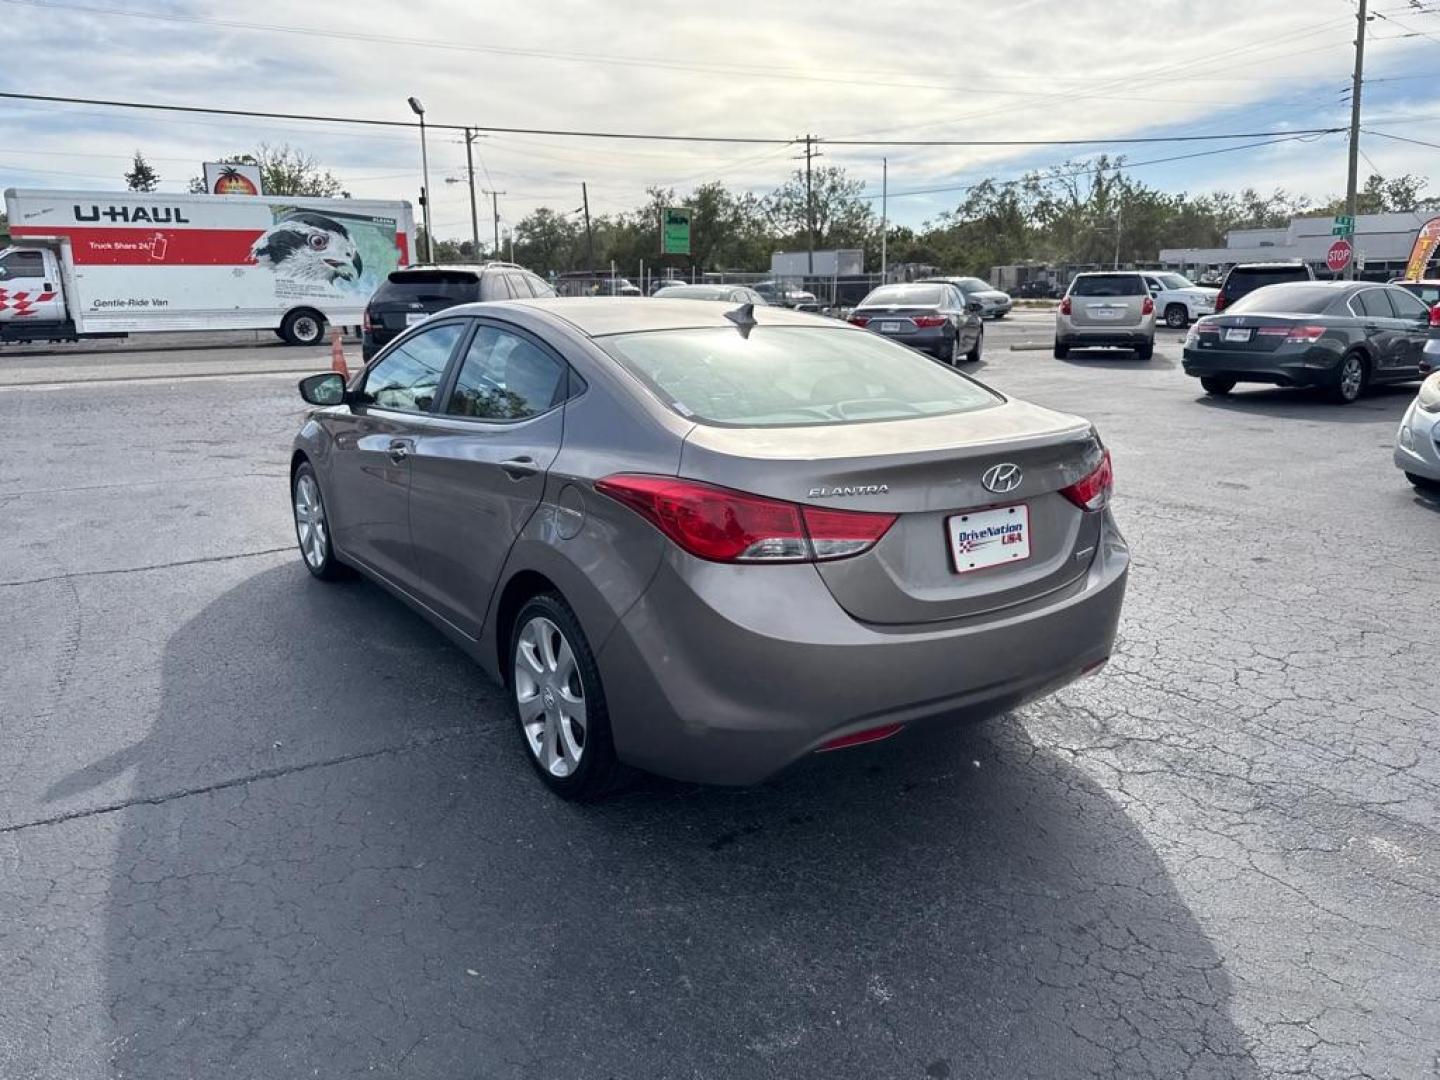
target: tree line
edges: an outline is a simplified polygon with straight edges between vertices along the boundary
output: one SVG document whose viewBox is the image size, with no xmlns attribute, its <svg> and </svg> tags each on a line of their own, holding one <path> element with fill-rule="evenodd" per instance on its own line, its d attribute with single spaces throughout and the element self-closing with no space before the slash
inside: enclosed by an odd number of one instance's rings
<svg viewBox="0 0 1440 1080">
<path fill-rule="evenodd" d="M 890 224 L 886 236 L 889 263 L 922 263 L 950 272 L 983 275 L 993 266 L 1026 262 L 1102 265 L 1153 262 L 1161 248 L 1223 246 L 1225 233 L 1233 229 L 1282 227 L 1299 214 L 1333 215 L 1345 210 L 1342 196 L 1319 201 L 1281 189 L 1172 194 L 1155 189 L 1125 172 L 1126 158 L 1104 156 L 1030 171 L 1018 180 L 985 179 L 958 192 L 955 206 L 918 227 Z M 767 194 L 735 190 L 716 180 L 684 193 L 652 186 L 634 209 L 592 217 L 588 233 L 580 211 L 538 207 L 513 225 L 505 255 L 541 273 L 616 267 L 633 274 L 643 260 L 648 267 L 706 271 L 766 271 L 772 250 L 804 250 L 812 233 L 815 249 L 862 248 L 867 271 L 879 270 L 882 228 L 876 200 L 863 181 L 836 165 L 814 169 L 808 198 L 802 169 Z M 263 145 L 221 160 L 259 165 L 270 195 L 345 196 L 343 182 L 302 150 Z M 1371 174 L 1357 199 L 1359 213 L 1440 210 L 1440 198 L 1424 195 L 1425 179 L 1409 174 L 1392 178 Z M 659 256 L 661 211 L 669 205 L 691 209 L 691 256 Z M 130 190 L 155 191 L 160 179 L 138 150 L 125 179 Z M 435 260 L 451 263 L 497 253 L 474 251 L 471 242 L 436 239 Z M 191 178 L 190 191 L 203 190 L 203 180 Z"/>
</svg>

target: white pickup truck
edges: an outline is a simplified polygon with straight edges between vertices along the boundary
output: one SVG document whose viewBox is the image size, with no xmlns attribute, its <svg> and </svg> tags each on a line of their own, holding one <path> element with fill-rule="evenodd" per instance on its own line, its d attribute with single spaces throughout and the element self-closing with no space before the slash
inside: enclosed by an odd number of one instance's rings
<svg viewBox="0 0 1440 1080">
<path fill-rule="evenodd" d="M 1141 271 L 1154 303 L 1157 317 L 1171 328 L 1183 328 L 1203 316 L 1213 314 L 1218 289 L 1196 285 L 1180 274 L 1166 271 Z"/>
</svg>

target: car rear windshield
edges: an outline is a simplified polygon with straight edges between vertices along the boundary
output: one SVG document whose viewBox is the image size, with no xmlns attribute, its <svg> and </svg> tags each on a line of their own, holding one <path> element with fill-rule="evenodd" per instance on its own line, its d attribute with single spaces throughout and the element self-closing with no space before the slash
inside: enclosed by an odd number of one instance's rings
<svg viewBox="0 0 1440 1080">
<path fill-rule="evenodd" d="M 1312 280 L 1310 275 L 1303 266 L 1285 267 L 1251 268 L 1238 266 L 1232 269 L 1226 279 L 1223 287 L 1228 299 L 1235 299 L 1256 289 L 1272 284 Z"/>
<path fill-rule="evenodd" d="M 684 285 L 680 286 L 668 286 L 660 290 L 655 294 L 657 298 L 715 300 L 729 300 L 734 292 L 732 288 L 721 286 Z"/>
<path fill-rule="evenodd" d="M 867 332 L 838 328 L 757 326 L 747 336 L 732 328 L 705 328 L 643 332 L 600 338 L 596 342 L 673 411 L 696 422 L 720 426 L 759 427 L 805 426 L 891 420 L 967 412 L 995 405 L 1002 399 L 973 380 L 910 349 Z"/>
<path fill-rule="evenodd" d="M 1071 296 L 1100 297 L 1122 297 L 1143 296 L 1148 293 L 1142 278 L 1135 274 L 1096 274 L 1076 277 L 1071 286 Z"/>
<path fill-rule="evenodd" d="M 1286 283 L 1266 286 L 1249 292 L 1224 310 L 1225 314 L 1237 314 L 1253 311 L 1262 311 L 1270 313 L 1322 314 L 1338 297 L 1332 289 L 1312 284 Z"/>
<path fill-rule="evenodd" d="M 937 307 L 943 303 L 945 286 L 936 285 L 898 285 L 882 287 L 873 291 L 864 300 L 861 306 L 908 306 Z"/>
<path fill-rule="evenodd" d="M 426 270 L 393 271 L 376 291 L 371 300 L 371 304 L 392 301 L 443 301 L 451 303 L 463 303 L 479 300 L 479 281 L 475 273 L 463 271 Z"/>
<path fill-rule="evenodd" d="M 1428 306 L 1434 307 L 1436 304 L 1440 304 L 1440 285 L 1430 283 L 1408 282 L 1400 282 L 1400 287 L 1410 292 L 1421 300 Z"/>
</svg>

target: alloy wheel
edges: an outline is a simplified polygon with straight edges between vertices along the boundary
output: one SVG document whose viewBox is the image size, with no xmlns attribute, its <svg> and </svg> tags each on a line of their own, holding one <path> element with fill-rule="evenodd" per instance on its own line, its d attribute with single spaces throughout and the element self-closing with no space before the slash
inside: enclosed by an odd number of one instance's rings
<svg viewBox="0 0 1440 1080">
<path fill-rule="evenodd" d="M 1363 386 L 1364 370 L 1363 362 L 1357 354 L 1351 354 L 1346 356 L 1342 362 L 1339 382 L 1340 392 L 1343 399 L 1347 401 L 1353 401 L 1358 397 Z"/>
<path fill-rule="evenodd" d="M 517 638 L 513 686 L 522 727 L 531 753 L 547 772 L 558 778 L 572 776 L 579 767 L 586 749 L 587 711 L 584 689 L 574 651 L 558 626 L 548 618 L 536 615 L 524 625 Z"/>
<path fill-rule="evenodd" d="M 318 571 L 323 567 L 327 556 L 328 542 L 328 531 L 324 507 L 316 481 L 309 472 L 303 472 L 296 481 L 294 493 L 294 510 L 297 534 L 303 557 L 312 569 Z"/>
</svg>

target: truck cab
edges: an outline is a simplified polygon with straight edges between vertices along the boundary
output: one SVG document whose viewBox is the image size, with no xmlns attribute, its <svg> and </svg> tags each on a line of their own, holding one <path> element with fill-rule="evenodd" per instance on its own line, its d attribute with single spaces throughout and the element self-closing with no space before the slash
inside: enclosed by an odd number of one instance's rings
<svg viewBox="0 0 1440 1080">
<path fill-rule="evenodd" d="M 19 341 L 75 339 L 74 327 L 66 312 L 60 264 L 55 252 L 47 248 L 30 245 L 18 245 L 0 250 L 0 341 Z"/>
</svg>

